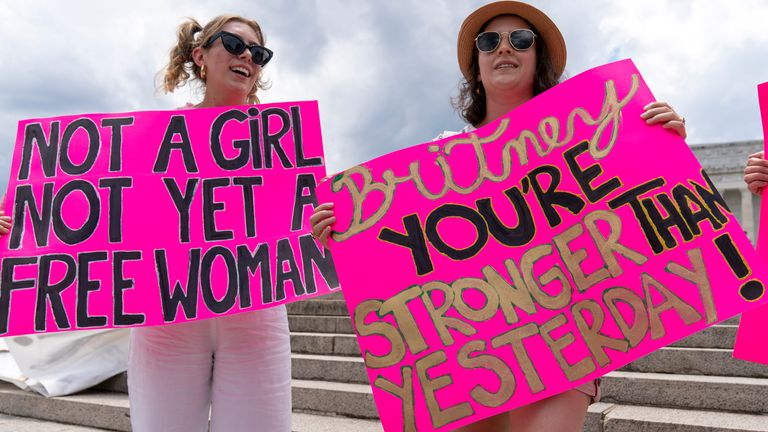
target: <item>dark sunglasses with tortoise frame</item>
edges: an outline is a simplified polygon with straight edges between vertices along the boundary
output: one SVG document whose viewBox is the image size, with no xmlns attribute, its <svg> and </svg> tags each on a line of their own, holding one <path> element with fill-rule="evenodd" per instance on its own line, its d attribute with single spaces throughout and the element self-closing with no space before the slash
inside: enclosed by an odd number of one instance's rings
<svg viewBox="0 0 768 432">
<path fill-rule="evenodd" d="M 273 55 L 273 52 L 265 47 L 257 44 L 253 44 L 249 45 L 244 42 L 242 38 L 235 34 L 225 31 L 219 31 L 213 35 L 202 47 L 207 48 L 213 44 L 217 38 L 221 38 L 223 47 L 230 53 L 237 56 L 241 54 L 247 49 L 249 50 L 253 63 L 260 66 L 266 65 L 271 59 Z"/>
</svg>

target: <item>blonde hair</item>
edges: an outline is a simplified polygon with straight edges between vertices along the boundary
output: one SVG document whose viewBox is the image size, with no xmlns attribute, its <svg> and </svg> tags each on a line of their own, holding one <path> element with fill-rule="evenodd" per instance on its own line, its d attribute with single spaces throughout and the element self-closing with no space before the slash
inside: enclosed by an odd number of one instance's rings
<svg viewBox="0 0 768 432">
<path fill-rule="evenodd" d="M 201 68 L 193 60 L 192 53 L 195 48 L 203 46 L 213 34 L 219 31 L 228 23 L 233 21 L 242 23 L 251 27 L 257 35 L 259 44 L 265 45 L 265 38 L 259 25 L 256 21 L 235 15 L 221 15 L 214 18 L 203 27 L 195 19 L 189 18 L 177 28 L 177 43 L 170 51 L 170 61 L 161 72 L 163 76 L 163 89 L 166 93 L 173 92 L 178 88 L 183 87 L 193 76 L 205 85 L 205 81 L 201 75 Z M 248 103 L 259 103 L 256 93 L 260 89 L 267 89 L 267 83 L 263 81 L 260 73 L 255 85 L 247 96 Z"/>
</svg>

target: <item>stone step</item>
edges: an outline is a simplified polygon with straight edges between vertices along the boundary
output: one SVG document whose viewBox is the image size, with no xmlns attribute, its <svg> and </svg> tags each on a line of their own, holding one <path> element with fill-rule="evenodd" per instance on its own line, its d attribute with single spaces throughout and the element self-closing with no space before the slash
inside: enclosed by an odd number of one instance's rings
<svg viewBox="0 0 768 432">
<path fill-rule="evenodd" d="M 601 403 L 591 406 L 584 432 L 734 432 L 738 431 L 747 432 L 768 432 L 768 415 L 763 415 L 709 411 L 676 409 L 651 406 L 614 405 Z M 596 413 L 597 405 L 602 412 Z"/>
<path fill-rule="evenodd" d="M 615 407 L 616 404 L 599 402 L 589 405 L 583 429 L 583 432 L 604 432 L 603 427 L 603 421 L 607 413 Z"/>
<path fill-rule="evenodd" d="M 0 431 L 5 432 L 94 432 L 102 432 L 109 431 L 109 429 L 94 428 L 39 420 L 31 418 L 4 415 L 0 415 Z"/>
<path fill-rule="evenodd" d="M 327 333 L 354 334 L 351 320 L 349 317 L 335 316 L 303 315 L 288 315 L 289 329 L 294 332 L 314 332 Z"/>
<path fill-rule="evenodd" d="M 342 316 L 349 317 L 346 304 L 343 300 L 333 299 L 327 300 L 322 297 L 315 299 L 311 299 L 289 303 L 286 305 L 288 314 L 291 315 L 311 315 L 334 316 Z"/>
<path fill-rule="evenodd" d="M 670 347 L 663 348 L 621 369 L 623 370 L 645 372 L 693 374 L 728 376 L 768 377 L 768 366 L 734 359 L 730 349 L 706 347 L 713 345 L 726 346 L 733 344 L 729 340 L 735 336 L 736 326 L 714 326 Z M 296 333 L 291 334 L 292 350 L 297 353 L 329 355 L 339 355 L 359 357 L 359 349 L 356 339 L 353 335 L 343 335 L 327 333 Z"/>
<path fill-rule="evenodd" d="M 291 350 L 293 353 L 316 354 L 331 355 L 360 356 L 360 350 L 357 342 L 357 338 L 353 335 L 328 333 L 307 333 L 293 332 L 291 335 Z"/>
<path fill-rule="evenodd" d="M 127 372 L 123 372 L 112 377 L 93 387 L 94 390 L 100 391 L 104 391 L 128 394 Z"/>
<path fill-rule="evenodd" d="M 652 403 L 657 409 L 670 408 L 716 411 L 721 410 L 740 412 L 747 414 L 761 414 L 768 413 L 768 400 L 764 397 L 768 392 L 768 379 L 674 375 L 622 372 L 614 372 L 603 378 L 603 403 L 612 405 L 619 402 L 623 405 L 639 405 Z M 322 409 L 350 416 L 369 418 L 377 418 L 370 387 L 366 385 L 321 381 L 307 381 L 294 379 L 294 408 L 318 410 L 318 405 L 308 408 L 308 403 L 334 400 L 332 405 L 321 405 Z M 601 404 L 595 404 L 589 413 L 592 418 L 601 408 Z M 321 392 L 335 392 L 321 397 Z M 365 398 L 365 402 L 355 400 L 360 397 Z M 312 387 L 311 391 L 303 386 Z"/>
<path fill-rule="evenodd" d="M 292 416 L 292 428 L 293 432 L 337 432 L 341 431 L 368 432 L 383 432 L 383 428 L 378 420 L 359 419 L 346 417 L 319 415 L 311 413 L 299 412 L 294 412 Z"/>
<path fill-rule="evenodd" d="M 768 415 L 734 413 L 706 410 L 692 410 L 615 404 L 604 402 L 590 406 L 584 432 L 660 432 L 664 431 L 687 432 L 768 432 Z M 293 432 L 333 432 L 337 431 L 378 432 L 382 430 L 378 421 L 372 420 L 377 417 L 370 392 L 366 386 L 296 380 L 294 384 L 294 408 L 300 411 L 292 413 Z M 72 403 L 76 396 L 47 399 L 43 397 L 16 389 L 9 392 L 5 384 L 0 384 L 0 404 L 5 409 L 10 406 L 13 411 L 31 413 L 37 418 L 46 417 L 48 421 L 0 414 L 0 430 L 22 432 L 101 432 L 110 430 L 129 431 L 127 427 L 106 429 L 64 423 L 94 418 L 94 412 L 89 416 L 82 416 L 83 411 L 99 411 L 98 416 L 105 418 L 113 411 L 120 415 L 121 410 L 113 407 L 114 403 L 106 410 L 92 397 L 90 405 L 80 397 L 78 402 Z M 319 415 L 313 412 L 318 408 L 333 410 L 338 413 L 362 414 L 366 419 Z M 127 407 L 127 395 L 118 395 L 122 402 Z"/>
<path fill-rule="evenodd" d="M 21 390 L 11 384 L 3 382 L 0 385 L 0 413 L 13 416 L 26 417 L 51 422 L 63 423 L 94 428 L 121 431 L 130 431 L 130 423 L 128 398 L 126 394 L 91 390 L 64 397 L 46 398 L 37 394 Z"/>
<path fill-rule="evenodd" d="M 129 404 L 127 394 L 108 391 L 91 390 L 74 395 L 62 397 L 46 398 L 35 393 L 23 391 L 8 383 L 0 383 L 0 413 L 16 417 L 25 417 L 43 421 L 74 425 L 104 430 L 130 431 Z M 327 424 L 344 425 L 346 420 L 340 416 L 368 419 L 378 419 L 371 391 L 369 385 L 337 383 L 322 381 L 293 380 L 292 386 L 293 408 L 305 414 L 309 412 L 316 417 L 320 413 L 335 415 L 335 421 L 328 420 Z M 306 421 L 308 415 L 300 415 L 297 424 L 305 431 L 313 430 Z M 378 423 L 361 423 L 365 431 L 381 430 L 375 428 Z M 358 430 L 350 428 L 341 427 L 336 430 Z M 350 425 L 356 425 L 357 421 L 351 421 Z M 74 428 L 71 432 L 80 432 Z"/>
<path fill-rule="evenodd" d="M 616 371 L 602 377 L 602 401 L 620 404 L 637 405 L 651 405 L 661 407 L 707 410 L 719 410 L 757 414 L 768 413 L 768 379 L 760 378 L 728 377 L 695 375 L 661 374 Z"/>
<path fill-rule="evenodd" d="M 344 300 L 344 298 L 343 294 L 340 289 L 330 294 L 320 297 L 319 298 L 319 299 L 330 300 Z"/>
<path fill-rule="evenodd" d="M 690 375 L 740 376 L 741 377 L 768 378 L 768 366 L 732 358 L 732 351 L 727 349 L 666 347 L 656 351 L 621 368 L 622 371 L 681 374 Z"/>
<path fill-rule="evenodd" d="M 370 420 L 336 416 L 327 416 L 302 412 L 293 412 L 292 417 L 292 432 L 333 432 L 344 431 L 367 432 L 384 432 L 379 420 Z M 30 418 L 0 415 L 0 432 L 108 432 L 111 430 L 44 421 Z"/>
<path fill-rule="evenodd" d="M 336 356 L 309 354 L 294 354 L 292 356 L 292 375 L 295 380 L 316 380 L 360 384 L 370 386 L 364 363 L 361 357 Z M 123 372 L 99 384 L 94 388 L 105 391 L 123 393 L 127 393 L 127 373 Z"/>
<path fill-rule="evenodd" d="M 349 317 L 348 311 L 342 293 L 334 293 L 326 296 L 288 303 L 286 306 L 289 315 L 309 315 L 342 316 Z M 718 323 L 721 325 L 738 325 L 740 321 L 740 314 Z"/>
<path fill-rule="evenodd" d="M 697 409 L 718 409 L 754 413 L 768 412 L 768 399 L 763 396 L 768 393 L 768 379 L 693 375 L 677 375 L 630 372 L 613 372 L 603 378 L 603 398 L 606 402 Z M 359 394 L 363 394 L 370 399 L 371 390 L 367 383 L 341 383 L 353 379 L 359 382 L 368 379 L 360 361 L 355 365 L 357 372 L 349 372 L 355 363 L 343 357 L 313 356 L 294 355 L 294 399 L 299 398 L 297 409 L 336 413 L 347 415 L 369 418 L 376 409 L 369 406 L 361 411 L 351 411 L 357 402 L 348 402 Z M 99 386 L 104 390 L 125 391 L 125 373 Z M 338 408 L 318 404 L 335 398 L 341 398 L 338 402 L 346 407 Z M 312 406 L 311 396 L 319 398 Z M 301 370 L 296 367 L 297 363 L 302 365 Z M 350 391 L 355 394 L 343 393 Z M 109 387 L 108 382 L 114 383 Z"/>
<path fill-rule="evenodd" d="M 287 304 L 289 315 L 289 327 L 292 332 L 310 332 L 331 333 L 354 334 L 351 319 L 347 314 L 346 304 L 342 305 L 343 300 L 327 300 L 329 296 L 318 299 L 313 299 Z M 733 348 L 736 332 L 740 321 L 737 316 L 701 331 L 673 344 L 673 346 L 680 346 L 714 348 Z"/>
<path fill-rule="evenodd" d="M 679 341 L 671 345 L 675 347 L 704 348 L 733 349 L 738 325 L 714 325 Z"/>
<path fill-rule="evenodd" d="M 342 299 L 332 299 L 336 293 L 317 299 L 311 299 L 287 304 L 290 331 L 354 334 L 351 319 L 348 315 L 346 305 Z M 734 333 L 740 322 L 738 315 L 693 335 L 677 343 L 684 343 L 688 346 L 717 347 L 706 345 L 695 345 L 699 342 L 686 343 L 682 342 L 691 339 L 695 342 L 700 337 L 701 333 L 708 334 L 715 332 L 726 337 L 728 342 L 715 342 L 723 348 L 733 348 Z M 705 343 L 714 343 L 710 341 Z"/>
<path fill-rule="evenodd" d="M 734 359 L 730 350 L 716 349 L 668 348 L 657 351 L 620 369 L 623 372 L 635 372 L 659 374 L 701 375 L 721 377 L 768 378 L 768 366 Z M 322 348 L 329 354 L 303 353 L 292 353 L 292 374 L 294 379 L 333 381 L 351 383 L 368 384 L 368 378 L 362 358 L 357 355 L 328 355 L 334 353 L 333 340 L 338 336 L 330 335 L 320 339 L 331 345 Z M 127 392 L 125 373 L 100 384 L 101 389 L 120 392 Z M 351 340 L 346 340 L 348 346 L 339 345 L 339 350 L 348 352 L 356 348 Z M 296 335 L 293 335 L 293 340 L 299 340 Z"/>
<path fill-rule="evenodd" d="M 345 416 L 368 419 L 378 419 L 378 415 L 370 386 L 366 384 L 356 384 L 322 381 L 302 380 L 294 379 L 292 385 L 292 393 L 293 409 L 335 414 Z"/>
<path fill-rule="evenodd" d="M 589 407 L 583 432 L 666 432 L 670 431 L 679 432 L 734 432 L 738 431 L 757 432 L 768 432 L 768 415 L 721 412 L 721 411 L 675 409 L 650 406 L 621 405 L 612 403 L 600 402 Z M 362 427 L 369 427 L 373 430 L 381 430 L 380 423 L 371 421 L 357 420 L 364 422 Z M 354 429 L 341 427 L 337 429 L 328 429 L 328 431 L 343 431 L 368 432 L 368 429 Z M 345 426 L 351 423 L 351 419 L 343 418 L 341 425 Z M 326 432 L 325 429 L 315 429 L 311 428 L 307 430 Z M 328 417 L 320 416 L 319 421 L 327 421 Z M 296 420 L 294 422 L 294 430 L 299 431 Z M 296 396 L 294 396 L 294 407 L 296 407 Z M 374 408 L 373 415 L 377 417 Z M 294 419 L 298 414 L 294 413 Z"/>
<path fill-rule="evenodd" d="M 305 326 L 291 325 L 291 344 L 293 352 L 319 354 L 360 355 L 359 347 L 356 338 L 349 327 L 350 333 L 334 331 L 338 324 L 327 322 L 332 317 L 312 317 L 316 322 L 325 321 L 319 325 L 323 327 L 330 327 L 330 331 L 320 331 L 326 329 L 313 329 L 311 324 Z M 734 344 L 738 326 L 728 325 L 715 325 L 671 345 L 672 347 L 695 348 L 701 348 L 732 349 Z M 304 317 L 292 317 L 300 320 Z M 296 330 L 297 326 L 303 330 Z"/>
<path fill-rule="evenodd" d="M 368 377 L 364 363 L 361 357 L 330 356 L 325 355 L 303 354 L 292 354 L 292 375 L 294 379 L 309 380 L 317 380 L 330 381 L 342 383 L 356 383 L 369 385 Z"/>
</svg>

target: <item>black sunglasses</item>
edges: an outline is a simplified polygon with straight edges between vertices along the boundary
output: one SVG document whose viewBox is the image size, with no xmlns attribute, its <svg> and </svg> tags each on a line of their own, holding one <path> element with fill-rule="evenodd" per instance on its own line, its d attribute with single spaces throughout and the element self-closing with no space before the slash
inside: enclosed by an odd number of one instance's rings
<svg viewBox="0 0 768 432">
<path fill-rule="evenodd" d="M 257 44 L 247 45 L 242 38 L 235 34 L 224 31 L 219 31 L 212 36 L 203 46 L 203 48 L 207 48 L 211 46 L 216 39 L 220 37 L 224 48 L 230 53 L 237 56 L 243 53 L 247 48 L 250 52 L 252 57 L 252 62 L 257 65 L 263 66 L 267 64 L 273 56 L 273 52 L 265 47 Z"/>
<path fill-rule="evenodd" d="M 481 33 L 475 38 L 475 44 L 479 51 L 488 53 L 495 51 L 498 47 L 504 34 L 508 34 L 509 43 L 516 51 L 525 51 L 533 46 L 535 39 L 535 35 L 533 31 L 529 29 L 519 29 L 509 32 L 501 32 L 489 31 Z"/>
</svg>

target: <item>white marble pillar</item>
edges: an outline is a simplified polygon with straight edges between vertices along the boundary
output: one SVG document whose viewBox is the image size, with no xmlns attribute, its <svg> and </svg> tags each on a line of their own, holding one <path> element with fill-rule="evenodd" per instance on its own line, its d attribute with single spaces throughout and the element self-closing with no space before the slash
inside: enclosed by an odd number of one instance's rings
<svg viewBox="0 0 768 432">
<path fill-rule="evenodd" d="M 752 195 L 750 191 L 746 188 L 741 190 L 741 209 L 742 219 L 741 223 L 742 227 L 746 232 L 748 237 L 754 245 L 757 235 L 754 218 Z"/>
</svg>

